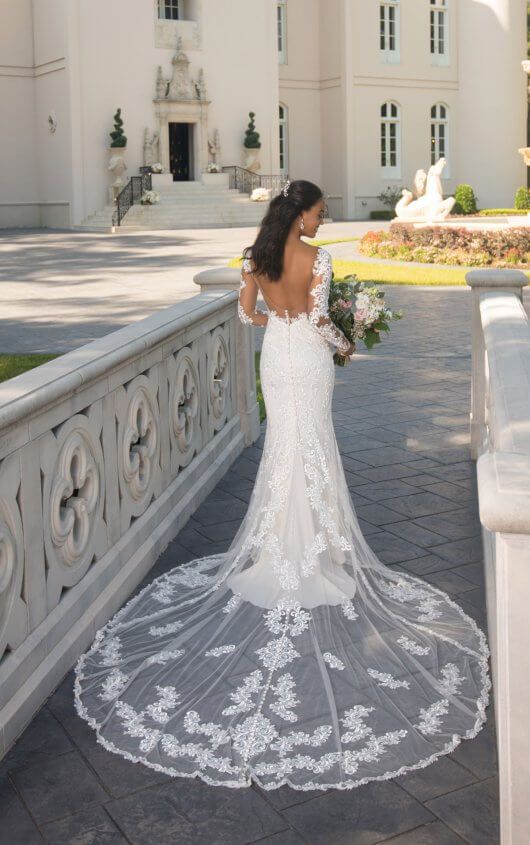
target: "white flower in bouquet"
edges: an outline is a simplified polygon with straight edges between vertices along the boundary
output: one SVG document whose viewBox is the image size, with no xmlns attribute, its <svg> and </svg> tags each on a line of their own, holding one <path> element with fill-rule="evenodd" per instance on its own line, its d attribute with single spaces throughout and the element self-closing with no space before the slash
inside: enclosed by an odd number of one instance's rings
<svg viewBox="0 0 530 845">
<path fill-rule="evenodd" d="M 354 343 L 358 340 L 362 340 L 367 348 L 371 349 L 373 345 L 380 342 L 380 333 L 390 331 L 388 321 L 399 319 L 403 316 L 403 312 L 394 312 L 387 308 L 384 301 L 384 293 L 373 284 L 360 282 L 355 275 L 348 275 L 341 281 L 332 280 L 328 303 L 330 316 L 335 325 L 342 331 L 350 342 Z M 343 356 L 335 354 L 334 360 L 337 365 L 344 366 L 346 361 Z"/>
<path fill-rule="evenodd" d="M 259 188 L 255 188 L 252 192 L 250 196 L 250 200 L 259 202 L 262 201 L 269 201 L 271 198 L 271 189 L 268 189 L 260 187 Z"/>
<path fill-rule="evenodd" d="M 213 162 L 210 162 L 207 167 L 207 172 L 210 173 L 218 173 L 222 172 L 220 165 L 217 164 Z"/>
<path fill-rule="evenodd" d="M 152 173 L 161 173 L 163 172 L 163 168 L 162 163 L 158 162 L 152 165 L 151 164 L 151 169 Z"/>
<path fill-rule="evenodd" d="M 153 190 L 148 190 L 143 193 L 141 197 L 141 204 L 157 204 L 160 200 L 160 194 Z"/>
</svg>

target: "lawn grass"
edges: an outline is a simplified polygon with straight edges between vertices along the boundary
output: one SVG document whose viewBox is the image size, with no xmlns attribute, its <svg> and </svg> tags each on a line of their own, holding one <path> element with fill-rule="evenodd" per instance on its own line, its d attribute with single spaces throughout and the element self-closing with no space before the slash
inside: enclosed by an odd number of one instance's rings
<svg viewBox="0 0 530 845">
<path fill-rule="evenodd" d="M 355 274 L 360 281 L 372 281 L 378 284 L 398 285 L 457 286 L 466 286 L 465 276 L 470 269 L 488 269 L 487 267 L 481 268 L 474 268 L 464 267 L 452 268 L 437 264 L 412 265 L 408 262 L 403 262 L 399 264 L 387 264 L 379 262 L 347 260 L 333 258 L 333 268 L 335 281 L 341 280 L 347 275 Z M 241 259 L 236 257 L 229 261 L 229 266 L 235 268 L 241 268 Z M 524 271 L 530 279 L 530 271 Z"/>
<path fill-rule="evenodd" d="M 333 266 L 335 280 L 343 279 L 346 275 L 353 274 L 361 281 L 371 281 L 381 284 L 397 285 L 401 284 L 439 286 L 447 285 L 456 286 L 466 286 L 465 276 L 470 268 L 449 268 L 438 265 L 411 265 L 405 262 L 399 265 L 386 264 L 367 261 L 347 261 L 340 259 L 333 259 Z"/>
<path fill-rule="evenodd" d="M 0 354 L 0 383 L 21 374 L 24 372 L 58 357 L 56 354 L 41 354 L 34 353 L 30 354 Z"/>
<path fill-rule="evenodd" d="M 322 246 L 330 244 L 351 242 L 358 241 L 362 238 L 359 236 L 352 237 L 337 238 L 323 239 L 308 239 L 306 242 L 314 246 Z"/>
<path fill-rule="evenodd" d="M 394 265 L 365 261 L 348 261 L 341 259 L 333 259 L 333 267 L 335 280 L 339 280 L 350 274 L 356 275 L 360 281 L 373 281 L 379 284 L 439 285 L 466 285 L 465 276 L 469 268 L 449 268 L 438 265 L 432 265 L 412 266 L 404 262 L 403 265 Z M 240 268 L 242 261 L 238 258 L 232 258 L 229 263 L 229 267 Z"/>
<path fill-rule="evenodd" d="M 266 412 L 264 400 L 262 391 L 261 387 L 260 372 L 260 351 L 255 351 L 255 362 L 256 382 L 256 386 L 257 400 L 259 405 L 260 417 L 260 423 L 264 420 L 266 416 Z"/>
</svg>

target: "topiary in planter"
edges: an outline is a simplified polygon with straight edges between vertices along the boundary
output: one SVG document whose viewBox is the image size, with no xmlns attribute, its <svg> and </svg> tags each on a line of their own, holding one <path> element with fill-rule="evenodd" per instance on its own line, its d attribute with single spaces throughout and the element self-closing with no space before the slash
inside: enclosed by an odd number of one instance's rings
<svg viewBox="0 0 530 845">
<path fill-rule="evenodd" d="M 249 122 L 248 127 L 245 132 L 244 147 L 250 149 L 257 149 L 261 148 L 260 135 L 256 130 L 254 121 L 255 113 L 253 112 L 249 112 Z"/>
<path fill-rule="evenodd" d="M 523 186 L 517 189 L 515 196 L 515 200 L 514 204 L 516 209 L 521 210 L 526 209 L 530 209 L 530 189 Z"/>
<path fill-rule="evenodd" d="M 477 214 L 477 209 L 476 198 L 472 187 L 468 184 L 459 184 L 455 191 L 455 204 L 453 208 L 453 214 Z"/>
<path fill-rule="evenodd" d="M 122 148 L 126 146 L 127 138 L 123 132 L 123 121 L 121 117 L 121 108 L 118 108 L 114 116 L 114 132 L 109 133 L 112 139 L 111 148 Z"/>
</svg>

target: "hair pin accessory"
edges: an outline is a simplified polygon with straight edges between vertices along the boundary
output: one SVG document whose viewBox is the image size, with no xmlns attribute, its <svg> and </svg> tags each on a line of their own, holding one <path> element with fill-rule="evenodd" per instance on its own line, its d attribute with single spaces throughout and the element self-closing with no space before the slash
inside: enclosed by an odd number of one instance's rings
<svg viewBox="0 0 530 845">
<path fill-rule="evenodd" d="M 287 180 L 282 190 L 282 193 L 284 197 L 287 197 L 288 193 L 288 190 L 291 183 L 290 180 Z"/>
</svg>

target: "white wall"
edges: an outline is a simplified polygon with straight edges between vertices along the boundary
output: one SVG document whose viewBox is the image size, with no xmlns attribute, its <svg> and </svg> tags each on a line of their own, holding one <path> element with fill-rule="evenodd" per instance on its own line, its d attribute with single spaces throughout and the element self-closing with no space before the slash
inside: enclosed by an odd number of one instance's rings
<svg viewBox="0 0 530 845">
<path fill-rule="evenodd" d="M 512 206 L 516 187 L 526 182 L 525 169 L 517 148 L 523 145 L 525 134 L 526 95 L 525 78 L 520 63 L 526 52 L 526 0 L 449 0 L 449 62 L 443 66 L 432 61 L 429 43 L 429 4 L 412 0 L 401 0 L 400 62 L 392 63 L 382 61 L 379 54 L 379 3 L 362 0 L 332 0 L 319 4 L 319 51 L 314 45 L 313 3 L 300 0 L 288 0 L 288 66 L 280 66 L 280 90 L 282 99 L 290 105 L 290 128 L 291 172 L 299 173 L 310 164 L 314 173 L 321 172 L 323 186 L 335 199 L 329 204 L 333 214 L 347 218 L 368 216 L 370 209 L 381 207 L 376 198 L 387 186 L 412 187 L 415 171 L 430 166 L 430 107 L 439 102 L 449 107 L 448 167 L 443 175 L 444 192 L 451 193 L 459 182 L 471 182 L 482 206 Z M 402 176 L 393 180 L 381 174 L 379 159 L 380 105 L 389 98 L 401 105 Z M 312 137 L 311 124 L 319 115 L 321 126 L 320 142 Z M 314 71 L 318 52 L 320 68 Z"/>
<path fill-rule="evenodd" d="M 379 204 L 375 197 L 390 184 L 411 187 L 416 170 L 430 166 L 430 107 L 437 101 L 449 105 L 450 178 L 445 174 L 444 188 L 450 193 L 459 182 L 471 182 L 481 206 L 512 206 L 515 189 L 526 181 L 526 171 L 518 149 L 525 142 L 526 80 L 520 63 L 526 52 L 526 0 L 450 0 L 450 61 L 447 66 L 433 65 L 429 49 L 429 3 L 401 0 L 401 60 L 397 65 L 381 61 L 378 49 L 378 3 L 356 0 L 287 0 L 287 63 L 279 66 L 276 45 L 276 4 L 270 0 L 188 0 L 188 14 L 198 23 L 199 39 L 185 44 L 193 79 L 203 67 L 209 101 L 209 130 L 220 129 L 222 164 L 244 164 L 242 142 L 251 109 L 262 141 L 261 173 L 278 173 L 278 102 L 288 106 L 289 176 L 317 181 L 330 197 L 329 204 L 333 217 L 362 217 Z M 142 163 L 144 128 L 156 129 L 154 100 L 157 65 L 170 77 L 175 44 L 156 46 L 156 0 L 2 0 L 0 7 L 0 105 L 6 130 L 0 134 L 0 160 L 17 164 L 0 172 L 0 225 L 74 225 L 108 203 L 107 151 L 116 107 L 121 107 L 127 141 L 128 176 L 135 174 Z M 402 114 L 402 174 L 394 181 L 381 175 L 379 164 L 379 107 L 386 98 L 399 102 Z M 52 109 L 58 117 L 57 132 L 50 134 L 46 118 Z"/>
<path fill-rule="evenodd" d="M 0 226 L 69 225 L 70 168 L 68 99 L 66 81 L 64 8 L 66 0 L 4 0 L 0 6 L 0 105 L 3 126 L 8 129 L 0 134 L 0 157 L 5 164 L 0 173 Z M 52 111 L 57 115 L 57 128 L 55 134 L 49 131 L 48 116 Z"/>
<path fill-rule="evenodd" d="M 36 155 L 34 129 L 34 113 L 33 40 L 31 0 L 3 0 L 0 4 L 0 112 L 1 116 L 0 150 L 0 226 L 15 225 L 38 225 L 38 214 L 36 181 Z"/>
<path fill-rule="evenodd" d="M 71 197 L 71 169 L 69 109 L 67 75 L 65 63 L 66 47 L 66 24 L 65 7 L 68 0 L 33 0 L 33 19 L 35 54 L 35 133 L 38 193 L 41 204 L 41 225 L 68 226 L 70 218 L 68 207 Z M 53 111 L 57 120 L 57 130 L 51 134 L 48 124 L 48 116 Z"/>
<path fill-rule="evenodd" d="M 81 148 L 82 183 L 79 187 L 82 198 L 75 210 L 75 223 L 107 204 L 107 154 L 116 108 L 121 106 L 127 143 L 128 176 L 136 174 L 143 161 L 143 136 L 145 127 L 156 128 L 154 104 L 156 71 L 160 64 L 167 79 L 171 76 L 174 48 L 155 47 L 156 4 L 151 0 L 89 0 L 70 0 L 78 9 L 79 48 L 71 57 L 72 73 L 76 80 L 77 93 L 72 97 L 72 117 L 75 135 Z M 210 132 L 218 127 L 222 148 L 222 163 L 243 165 L 244 161 L 242 146 L 249 111 L 256 111 L 256 126 L 262 141 L 261 157 L 262 173 L 278 173 L 278 74 L 274 40 L 274 7 L 268 0 L 253 0 L 251 10 L 246 0 L 203 0 L 194 4 L 200 14 L 201 48 L 183 47 L 190 61 L 190 76 L 195 79 L 203 66 L 208 98 L 211 102 L 208 119 Z"/>
<path fill-rule="evenodd" d="M 459 96 L 458 174 L 460 181 L 469 182 L 474 188 L 481 207 L 513 207 L 515 189 L 521 185 L 526 185 L 526 169 L 518 148 L 526 145 L 527 79 L 521 68 L 521 61 L 526 57 L 527 47 L 526 0 L 470 0 L 458 4 L 458 25 L 460 33 L 458 60 L 460 81 Z"/>
</svg>

